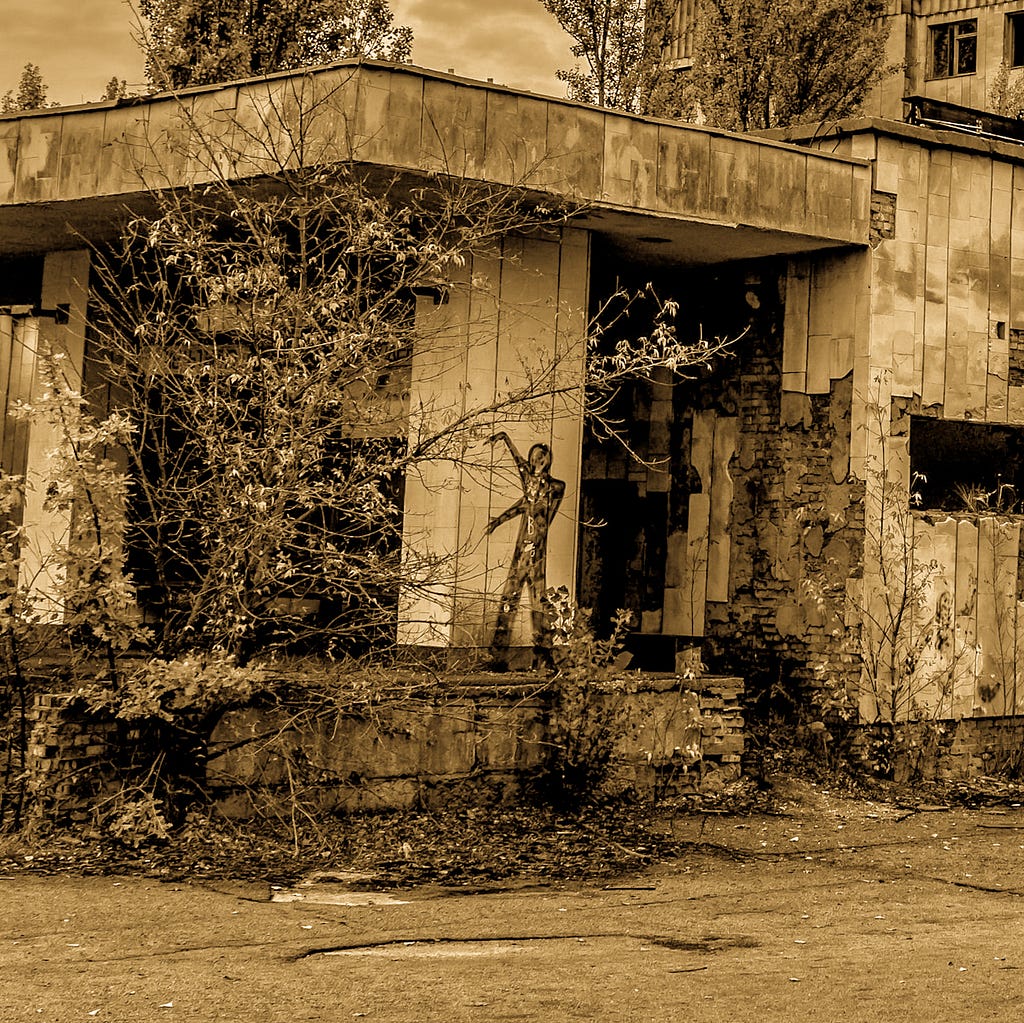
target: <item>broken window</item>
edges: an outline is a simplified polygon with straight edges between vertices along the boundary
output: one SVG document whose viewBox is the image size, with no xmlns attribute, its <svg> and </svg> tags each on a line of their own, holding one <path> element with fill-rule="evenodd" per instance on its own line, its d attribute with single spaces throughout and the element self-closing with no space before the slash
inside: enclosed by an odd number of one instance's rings
<svg viewBox="0 0 1024 1023">
<path fill-rule="evenodd" d="M 987 512 L 1014 513 L 1024 511 L 1024 428 L 947 420 L 916 416 L 911 418 L 910 445 L 913 503 L 921 508 L 953 512 Z"/>
<path fill-rule="evenodd" d="M 977 61 L 977 18 L 935 26 L 930 29 L 931 55 L 930 78 L 945 78 L 975 73 Z"/>
</svg>

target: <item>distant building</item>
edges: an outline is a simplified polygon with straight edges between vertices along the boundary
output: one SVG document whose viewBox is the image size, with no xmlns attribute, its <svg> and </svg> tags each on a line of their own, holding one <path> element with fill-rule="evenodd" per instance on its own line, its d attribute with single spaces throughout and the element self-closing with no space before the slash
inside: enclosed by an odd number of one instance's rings
<svg viewBox="0 0 1024 1023">
<path fill-rule="evenodd" d="M 902 99 L 906 96 L 918 96 L 979 109 L 989 108 L 992 91 L 1002 64 L 1007 68 L 1011 81 L 1024 73 L 1024 0 L 890 0 L 886 19 L 890 24 L 886 62 L 899 69 L 872 92 L 864 106 L 865 114 L 902 120 Z M 695 34 L 701 0 L 680 0 L 675 18 L 675 36 L 670 57 L 678 68 L 687 69 L 693 66 Z"/>
<path fill-rule="evenodd" d="M 696 21 L 696 12 L 699 0 L 679 0 L 675 16 L 673 40 L 670 57 L 678 68 L 689 68 L 692 64 L 694 36 Z"/>
<path fill-rule="evenodd" d="M 887 17 L 891 24 L 887 54 L 889 62 L 903 68 L 878 87 L 865 103 L 865 112 L 871 115 L 902 119 L 901 99 L 905 96 L 919 96 L 979 109 L 989 108 L 993 87 L 1002 64 L 1013 78 L 1024 72 L 1024 0 L 891 0 Z"/>
</svg>

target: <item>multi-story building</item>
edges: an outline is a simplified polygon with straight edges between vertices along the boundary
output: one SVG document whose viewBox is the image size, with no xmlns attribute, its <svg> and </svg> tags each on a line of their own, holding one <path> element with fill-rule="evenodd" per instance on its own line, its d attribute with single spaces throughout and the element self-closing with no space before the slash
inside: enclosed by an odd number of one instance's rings
<svg viewBox="0 0 1024 1023">
<path fill-rule="evenodd" d="M 874 92 L 865 106 L 865 112 L 876 116 L 902 118 L 901 99 L 906 96 L 918 96 L 979 109 L 991 108 L 1001 68 L 1005 68 L 1012 81 L 1024 71 L 1024 0 L 891 0 L 887 17 L 891 24 L 888 45 L 888 61 L 900 69 L 884 81 Z"/>
<path fill-rule="evenodd" d="M 889 0 L 886 18 L 890 25 L 887 53 L 888 64 L 896 69 L 873 91 L 865 105 L 866 114 L 902 120 L 904 96 L 918 96 L 979 109 L 992 108 L 993 91 L 997 88 L 1001 68 L 1005 68 L 1009 83 L 1024 75 L 1024 0 Z M 693 66 L 695 32 L 699 14 L 700 0 L 680 0 L 676 16 L 676 33 L 671 58 L 681 69 Z"/>
</svg>

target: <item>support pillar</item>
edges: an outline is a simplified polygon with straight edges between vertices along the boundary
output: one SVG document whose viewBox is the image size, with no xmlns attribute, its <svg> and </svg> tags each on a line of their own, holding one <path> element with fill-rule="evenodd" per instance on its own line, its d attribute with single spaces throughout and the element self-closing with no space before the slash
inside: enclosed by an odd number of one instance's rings
<svg viewBox="0 0 1024 1023">
<path fill-rule="evenodd" d="M 562 587 L 575 598 L 589 266 L 589 236 L 585 231 L 567 230 L 556 236 L 506 238 L 494 256 L 479 256 L 468 262 L 445 296 L 419 298 L 417 309 L 418 346 L 413 359 L 410 399 L 409 445 L 412 451 L 423 454 L 406 476 L 403 551 L 410 580 L 400 595 L 398 640 L 401 645 L 484 652 L 491 645 L 509 575 L 530 539 L 519 534 L 524 516 L 513 513 L 487 531 L 492 522 L 525 498 L 526 484 L 509 447 L 525 461 L 534 445 L 546 445 L 550 452 L 549 477 L 565 486 L 546 537 L 546 588 Z M 511 647 L 533 647 L 530 585 L 523 585 L 517 613 L 509 617 Z M 491 441 L 499 433 L 510 440 Z"/>
</svg>

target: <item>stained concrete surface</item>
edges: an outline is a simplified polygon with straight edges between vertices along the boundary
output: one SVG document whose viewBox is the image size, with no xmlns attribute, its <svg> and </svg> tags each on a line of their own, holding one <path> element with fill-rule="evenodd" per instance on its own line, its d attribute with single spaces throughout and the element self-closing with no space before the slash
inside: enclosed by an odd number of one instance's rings
<svg viewBox="0 0 1024 1023">
<path fill-rule="evenodd" d="M 1024 990 L 1024 809 L 1009 806 L 983 811 L 893 806 L 812 794 L 773 816 L 694 815 L 675 821 L 676 837 L 696 843 L 690 856 L 603 884 L 517 884 L 501 890 L 456 894 L 438 887 L 395 892 L 382 899 L 347 898 L 364 885 L 315 878 L 290 890 L 249 883 L 164 883 L 146 878 L 4 875 L 0 883 L 0 1021 L 269 1021 L 478 1021 L 549 1020 L 648 1021 L 927 1021 L 967 1015 L 973 1021 L 1018 1019 Z"/>
</svg>

